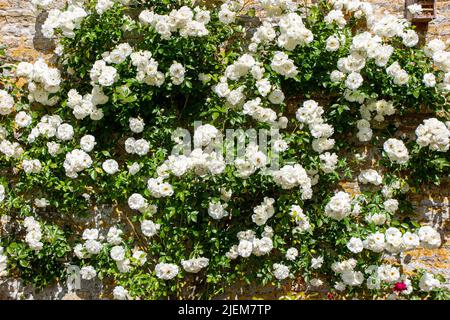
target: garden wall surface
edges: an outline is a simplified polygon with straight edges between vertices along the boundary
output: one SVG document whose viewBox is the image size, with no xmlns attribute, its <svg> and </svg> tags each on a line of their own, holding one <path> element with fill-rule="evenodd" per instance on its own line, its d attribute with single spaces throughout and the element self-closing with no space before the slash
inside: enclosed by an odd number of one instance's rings
<svg viewBox="0 0 450 320">
<path fill-rule="evenodd" d="M 29 0 L 0 0 L 0 44 L 7 46 L 7 58 L 10 62 L 23 61 L 33 61 L 42 56 L 50 60 L 54 44 L 42 36 L 41 26 L 47 14 L 36 10 Z M 425 187 L 414 194 L 412 200 L 417 217 L 426 224 L 432 224 L 438 227 L 444 240 L 442 246 L 438 249 L 418 249 L 402 254 L 402 262 L 406 270 L 420 268 L 424 268 L 433 272 L 443 274 L 446 278 L 448 287 L 450 279 L 450 248 L 449 233 L 450 229 L 448 221 L 450 206 L 449 202 L 450 192 L 450 187 L 448 179 L 438 187 Z M 0 299 L 31 298 L 38 299 L 42 298 L 89 299 L 102 298 L 103 284 L 82 282 L 82 289 L 76 293 L 68 293 L 65 284 L 59 285 L 48 289 L 40 293 L 34 293 L 32 288 L 21 286 L 20 281 L 10 280 L 0 280 Z M 450 1 L 437 0 L 436 17 L 429 25 L 426 34 L 426 39 L 439 38 L 450 42 Z M 286 288 L 282 290 L 270 288 L 264 289 L 257 289 L 250 287 L 240 287 L 232 289 L 226 296 L 230 298 L 250 298 L 254 296 L 269 298 L 276 298 L 287 294 L 299 297 L 306 297 L 303 292 L 305 288 L 299 283 L 298 287 Z M 396 117 L 402 133 L 412 134 L 417 126 L 427 116 L 423 114 L 418 114 L 405 117 Z M 394 0 L 368 0 L 379 7 L 381 14 L 385 9 L 400 16 L 404 13 L 404 1 Z M 357 183 L 350 183 L 343 186 L 347 192 L 356 193 L 360 190 Z M 55 0 L 53 6 L 59 8 L 64 5 L 65 0 Z M 371 154 L 367 146 L 361 151 Z M 308 295 L 313 298 L 322 293 Z"/>
</svg>

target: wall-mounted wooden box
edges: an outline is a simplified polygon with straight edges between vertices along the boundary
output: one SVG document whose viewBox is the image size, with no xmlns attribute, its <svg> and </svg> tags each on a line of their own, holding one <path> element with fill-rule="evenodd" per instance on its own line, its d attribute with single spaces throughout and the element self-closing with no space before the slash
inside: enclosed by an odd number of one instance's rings
<svg viewBox="0 0 450 320">
<path fill-rule="evenodd" d="M 411 23 L 415 25 L 418 24 L 427 24 L 436 17 L 436 0 L 405 0 L 405 8 L 404 15 L 407 20 L 411 21 Z M 422 13 L 418 14 L 411 14 L 407 7 L 414 4 L 420 4 L 422 7 Z"/>
</svg>

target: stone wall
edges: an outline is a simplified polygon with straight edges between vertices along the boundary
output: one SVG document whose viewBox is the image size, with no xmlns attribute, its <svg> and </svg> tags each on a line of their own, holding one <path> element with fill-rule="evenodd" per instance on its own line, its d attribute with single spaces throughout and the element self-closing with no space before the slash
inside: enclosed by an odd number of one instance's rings
<svg viewBox="0 0 450 320">
<path fill-rule="evenodd" d="M 30 0 L 0 0 L 0 44 L 8 46 L 7 55 L 10 60 L 17 61 L 31 61 L 44 54 L 50 54 L 53 47 L 52 41 L 44 38 L 40 30 L 42 24 L 45 20 L 46 14 L 35 9 Z M 56 0 L 53 7 L 62 7 L 66 0 Z"/>
<path fill-rule="evenodd" d="M 32 61 L 41 56 L 49 57 L 54 46 L 52 42 L 42 36 L 40 29 L 46 18 L 46 14 L 36 10 L 29 0 L 0 0 L 0 45 L 7 45 L 7 60 L 12 61 Z M 425 188 L 412 199 L 418 218 L 425 222 L 440 225 L 442 236 L 446 239 L 443 246 L 436 250 L 430 250 L 422 249 L 409 252 L 403 255 L 402 260 L 405 270 L 411 270 L 418 268 L 426 268 L 432 272 L 444 274 L 450 282 L 450 241 L 448 241 L 449 229 L 448 219 L 450 207 L 449 203 L 450 189 L 448 184 L 444 184 L 439 188 Z M 40 293 L 36 294 L 32 288 L 25 288 L 16 280 L 11 279 L 0 283 L 0 298 L 28 298 L 33 297 L 38 299 L 61 298 L 65 297 L 70 299 L 78 297 L 67 293 L 66 289 L 60 286 L 56 286 Z M 435 20 L 430 23 L 426 35 L 426 39 L 439 38 L 450 41 L 450 0 L 437 0 L 437 15 Z M 269 298 L 277 297 L 289 291 L 293 288 L 274 292 L 273 288 L 257 288 L 243 287 L 227 294 L 228 298 L 250 298 L 254 296 Z M 403 17 L 404 10 L 404 0 L 367 0 L 379 6 L 381 15 L 385 10 Z M 83 285 L 83 292 L 78 292 L 78 296 L 89 299 L 101 297 L 102 289 L 101 284 Z M 358 186 L 353 184 L 343 186 L 348 191 L 354 193 L 358 191 Z M 60 8 L 64 5 L 65 0 L 55 0 L 53 7 Z M 298 298 L 305 298 L 303 294 Z"/>
<path fill-rule="evenodd" d="M 8 57 L 13 60 L 33 60 L 40 55 L 50 54 L 53 47 L 52 42 L 42 36 L 40 28 L 46 17 L 45 13 L 35 10 L 30 0 L 0 0 L 0 43 L 8 45 Z M 427 38 L 433 38 L 450 39 L 450 0 L 437 0 L 437 10 L 436 19 L 429 24 Z M 404 0 L 366 0 L 380 6 L 380 12 L 385 10 L 403 16 L 404 8 Z M 59 8 L 63 6 L 66 0 L 55 0 L 52 7 Z"/>
</svg>

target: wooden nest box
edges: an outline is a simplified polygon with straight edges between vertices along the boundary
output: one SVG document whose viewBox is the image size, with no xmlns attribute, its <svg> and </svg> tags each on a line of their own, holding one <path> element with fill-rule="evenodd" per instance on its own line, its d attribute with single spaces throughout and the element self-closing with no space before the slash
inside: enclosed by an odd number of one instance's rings
<svg viewBox="0 0 450 320">
<path fill-rule="evenodd" d="M 405 7 L 404 14 L 406 19 L 410 21 L 412 25 L 421 26 L 427 26 L 430 21 L 436 17 L 436 0 L 405 0 Z M 422 13 L 410 14 L 412 13 L 408 10 L 408 6 L 412 5 L 414 4 L 418 4 L 422 6 Z"/>
</svg>

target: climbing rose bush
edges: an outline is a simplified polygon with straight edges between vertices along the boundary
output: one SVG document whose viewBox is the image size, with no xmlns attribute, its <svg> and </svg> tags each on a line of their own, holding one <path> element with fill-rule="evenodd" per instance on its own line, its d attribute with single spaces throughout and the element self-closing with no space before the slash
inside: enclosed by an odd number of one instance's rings
<svg viewBox="0 0 450 320">
<path fill-rule="evenodd" d="M 401 262 L 407 250 L 440 248 L 444 240 L 439 230 L 430 225 L 420 225 L 409 197 L 448 178 L 450 125 L 448 114 L 448 93 L 450 89 L 450 53 L 441 39 L 419 46 L 419 37 L 409 22 L 389 14 L 378 15 L 370 3 L 346 0 L 321 1 L 307 6 L 289 0 L 229 1 L 216 4 L 184 0 L 71 0 L 63 9 L 47 9 L 52 1 L 32 1 L 39 10 L 49 10 L 41 30 L 44 36 L 55 41 L 54 57 L 11 65 L 3 64 L 0 94 L 0 213 L 1 217 L 0 277 L 17 277 L 39 288 L 67 279 L 67 265 L 78 266 L 83 281 L 103 280 L 114 299 L 211 298 L 238 284 L 283 286 L 299 280 L 308 289 L 328 288 L 337 297 L 448 299 L 444 277 L 424 270 L 405 270 Z M 420 118 L 410 134 L 404 131 L 400 121 L 413 114 Z M 278 132 L 267 151 L 256 137 L 263 132 Z M 224 136 L 232 129 L 231 141 L 240 140 L 245 146 L 241 151 Z M 351 192 L 347 184 L 359 182 L 360 193 Z"/>
</svg>

